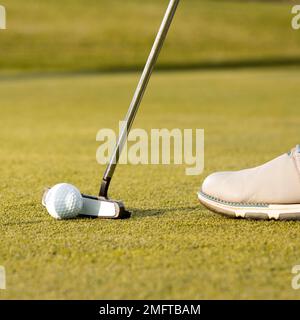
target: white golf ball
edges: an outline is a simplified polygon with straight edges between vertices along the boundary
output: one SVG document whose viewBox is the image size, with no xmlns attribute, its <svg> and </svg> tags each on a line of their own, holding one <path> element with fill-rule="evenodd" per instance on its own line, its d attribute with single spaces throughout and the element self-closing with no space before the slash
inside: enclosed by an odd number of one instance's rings
<svg viewBox="0 0 300 320">
<path fill-rule="evenodd" d="M 80 192 L 77 188 L 70 184 L 65 183 L 61 183 L 56 185 L 50 189 L 46 196 L 45 202 L 47 210 L 51 216 L 57 219 L 68 219 L 73 218 L 77 216 L 81 210 L 83 205 L 83 200 Z"/>
</svg>

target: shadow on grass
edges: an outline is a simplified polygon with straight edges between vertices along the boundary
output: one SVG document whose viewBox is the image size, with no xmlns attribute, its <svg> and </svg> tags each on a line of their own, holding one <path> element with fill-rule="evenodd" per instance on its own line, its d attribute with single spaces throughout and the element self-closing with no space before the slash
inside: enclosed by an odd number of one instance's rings
<svg viewBox="0 0 300 320">
<path fill-rule="evenodd" d="M 232 69 L 255 68 L 266 68 L 294 66 L 300 66 L 300 56 L 294 56 L 292 57 L 272 57 L 237 60 L 204 61 L 200 62 L 182 63 L 176 63 L 172 64 L 164 63 L 159 64 L 156 68 L 156 72 L 162 71 L 165 72 L 208 70 L 221 70 Z M 85 70 L 54 70 L 44 70 L 37 71 L 25 70 L 21 70 L 17 73 L 8 73 L 0 74 L 0 81 L 38 79 L 52 77 L 64 77 L 75 76 L 94 75 L 109 74 L 128 73 L 139 72 L 143 69 L 144 65 L 133 65 L 129 66 L 119 65 L 113 65 L 115 66 L 99 67 L 95 66 L 93 69 Z"/>
<path fill-rule="evenodd" d="M 8 222 L 1 224 L 4 226 L 12 226 L 27 225 L 43 223 L 47 222 L 47 220 L 43 219 L 45 220 L 34 220 L 24 221 L 12 222 Z"/>
<path fill-rule="evenodd" d="M 164 208 L 148 209 L 144 209 L 130 208 L 129 211 L 133 213 L 133 217 L 138 218 L 143 218 L 150 217 L 161 216 L 167 213 L 171 213 L 180 212 L 186 214 L 187 214 L 199 209 L 199 206 L 192 206 L 188 207 L 184 207 Z"/>
</svg>

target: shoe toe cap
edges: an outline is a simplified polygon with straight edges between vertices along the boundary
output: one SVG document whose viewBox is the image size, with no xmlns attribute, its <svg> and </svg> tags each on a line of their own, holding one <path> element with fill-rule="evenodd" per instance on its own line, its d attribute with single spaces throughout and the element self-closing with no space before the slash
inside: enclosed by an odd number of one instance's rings
<svg viewBox="0 0 300 320">
<path fill-rule="evenodd" d="M 219 196 L 220 192 L 220 185 L 222 181 L 223 173 L 219 172 L 211 174 L 207 177 L 206 178 L 203 183 L 200 191 L 210 196 L 217 197 Z"/>
<path fill-rule="evenodd" d="M 205 179 L 203 183 L 200 191 L 205 194 L 212 197 L 216 198 L 220 200 L 232 202 L 233 201 L 241 201 L 241 194 L 237 187 L 238 186 L 235 182 L 234 176 L 233 172 L 217 172 L 210 175 Z"/>
</svg>

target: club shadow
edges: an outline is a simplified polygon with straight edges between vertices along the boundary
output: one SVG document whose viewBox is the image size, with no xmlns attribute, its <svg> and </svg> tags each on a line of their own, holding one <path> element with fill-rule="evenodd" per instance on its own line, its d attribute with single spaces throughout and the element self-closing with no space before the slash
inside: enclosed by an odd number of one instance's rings
<svg viewBox="0 0 300 320">
<path fill-rule="evenodd" d="M 2 224 L 2 226 L 7 226 L 24 225 L 37 224 L 44 223 L 47 221 L 45 220 L 29 220 L 27 221 L 10 222 L 7 222 Z"/>
<path fill-rule="evenodd" d="M 132 212 L 133 217 L 138 218 L 143 218 L 150 217 L 161 216 L 167 213 L 171 213 L 180 212 L 187 214 L 199 209 L 199 206 L 190 206 L 186 207 L 176 207 L 168 208 L 170 207 L 164 208 L 153 208 L 145 209 L 133 208 L 129 208 L 129 211 Z"/>
</svg>

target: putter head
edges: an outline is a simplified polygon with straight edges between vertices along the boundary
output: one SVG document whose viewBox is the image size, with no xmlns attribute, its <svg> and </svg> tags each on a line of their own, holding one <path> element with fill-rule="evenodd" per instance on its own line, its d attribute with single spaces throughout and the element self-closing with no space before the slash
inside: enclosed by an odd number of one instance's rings
<svg viewBox="0 0 300 320">
<path fill-rule="evenodd" d="M 106 198 L 86 195 L 82 194 L 83 200 L 83 207 L 79 215 L 94 217 L 112 219 L 126 219 L 131 217 L 131 213 L 126 210 L 124 204 L 120 201 L 111 200 Z"/>
<path fill-rule="evenodd" d="M 83 206 L 78 216 L 83 216 L 99 218 L 110 219 L 126 219 L 131 217 L 131 213 L 126 210 L 124 204 L 120 201 L 116 201 L 108 199 L 103 197 L 91 196 L 82 194 Z M 46 198 L 50 188 L 46 188 L 43 195 L 42 200 L 42 205 L 46 208 Z"/>
</svg>

